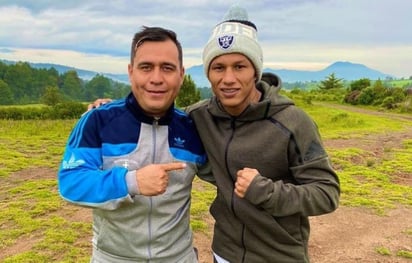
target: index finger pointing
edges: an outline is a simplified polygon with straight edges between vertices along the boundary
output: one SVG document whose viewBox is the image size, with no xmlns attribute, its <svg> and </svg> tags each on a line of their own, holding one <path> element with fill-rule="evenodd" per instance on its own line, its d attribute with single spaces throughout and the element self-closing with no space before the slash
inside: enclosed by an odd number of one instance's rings
<svg viewBox="0 0 412 263">
<path fill-rule="evenodd" d="M 161 167 L 166 171 L 171 171 L 183 169 L 186 167 L 186 163 L 182 162 L 173 162 L 175 163 L 171 163 L 161 164 Z"/>
</svg>

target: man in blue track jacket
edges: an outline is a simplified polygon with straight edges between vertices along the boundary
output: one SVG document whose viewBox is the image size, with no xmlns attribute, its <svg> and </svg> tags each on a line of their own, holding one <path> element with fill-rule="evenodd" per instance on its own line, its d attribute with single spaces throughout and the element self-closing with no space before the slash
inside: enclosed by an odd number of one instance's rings
<svg viewBox="0 0 412 263">
<path fill-rule="evenodd" d="M 192 181 L 199 167 L 206 163 L 206 155 L 193 123 L 184 112 L 177 110 L 173 104 L 184 78 L 184 70 L 182 60 L 182 48 L 174 32 L 162 28 L 152 27 L 146 27 L 134 35 L 131 47 L 131 58 L 128 70 L 131 87 L 131 93 L 123 99 L 88 112 L 80 119 L 70 135 L 58 174 L 59 190 L 62 197 L 71 203 L 93 208 L 93 249 L 92 262 L 198 262 L 192 244 L 192 233 L 190 227 L 190 208 Z"/>
</svg>

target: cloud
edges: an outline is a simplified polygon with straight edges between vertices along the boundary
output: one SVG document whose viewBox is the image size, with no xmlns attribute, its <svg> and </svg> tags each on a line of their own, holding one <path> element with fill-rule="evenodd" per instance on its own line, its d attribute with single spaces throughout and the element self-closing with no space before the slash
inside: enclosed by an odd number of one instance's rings
<svg viewBox="0 0 412 263">
<path fill-rule="evenodd" d="M 259 38 L 264 49 L 265 61 L 268 65 L 298 66 L 303 65 L 312 67 L 326 65 L 338 60 L 346 60 L 367 65 L 390 74 L 407 77 L 412 75 L 410 68 L 412 41 L 410 11 L 412 7 L 412 1 L 396 0 L 381 0 L 372 2 L 368 0 L 347 0 L 343 1 L 321 0 L 217 0 L 212 2 L 205 0 L 183 1 L 183 2 L 160 0 L 140 0 L 138 4 L 126 0 L 108 1 L 88 0 L 56 1 L 2 0 L 0 4 L 0 47 L 20 50 L 12 53 L 2 50 L 0 59 L 7 54 L 22 55 L 23 50 L 27 50 L 26 58 L 30 60 L 34 49 L 50 52 L 50 59 L 59 59 L 63 62 L 70 63 L 64 52 L 76 52 L 79 64 L 102 68 L 94 58 L 100 56 L 107 63 L 113 61 L 115 69 L 120 68 L 118 63 L 129 56 L 129 46 L 133 35 L 142 25 L 168 27 L 176 32 L 184 48 L 185 55 L 184 60 L 188 65 L 201 64 L 201 51 L 208 38 L 213 27 L 220 22 L 230 5 L 236 3 L 248 9 L 249 17 L 258 27 Z M 89 62 L 79 62 L 83 59 L 88 59 L 97 64 L 93 65 Z M 57 55 L 56 51 L 61 51 L 62 56 Z M 32 58 L 41 59 L 37 56 Z"/>
</svg>

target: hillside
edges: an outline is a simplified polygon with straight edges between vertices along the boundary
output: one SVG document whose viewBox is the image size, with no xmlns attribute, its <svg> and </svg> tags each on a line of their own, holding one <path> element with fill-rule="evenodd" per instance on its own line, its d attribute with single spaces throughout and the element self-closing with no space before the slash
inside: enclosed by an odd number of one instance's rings
<svg viewBox="0 0 412 263">
<path fill-rule="evenodd" d="M 128 84 L 129 82 L 128 75 L 126 74 L 116 74 L 99 72 L 81 69 L 69 66 L 57 64 L 47 63 L 36 63 L 30 62 L 25 61 L 25 62 L 29 63 L 30 66 L 34 68 L 39 69 L 43 68 L 44 69 L 54 68 L 59 72 L 57 73 L 61 74 L 65 73 L 70 70 L 75 70 L 80 78 L 84 80 L 89 80 L 91 79 L 98 74 L 102 75 L 111 79 L 119 82 Z M 2 60 L 1 58 L 0 61 L 8 65 L 16 63 L 16 61 Z"/>
<path fill-rule="evenodd" d="M 269 68 L 265 68 L 264 71 L 274 73 L 281 77 L 283 82 L 298 82 L 319 81 L 324 79 L 333 72 L 337 78 L 341 78 L 347 80 L 357 80 L 363 78 L 367 78 L 373 80 L 390 78 L 394 78 L 394 76 L 389 75 L 363 65 L 349 62 L 336 62 L 321 70 L 316 71 L 292 70 L 282 69 L 277 70 Z M 49 68 L 53 67 L 60 73 L 64 73 L 70 70 L 76 70 L 80 78 L 87 80 L 92 79 L 96 74 L 100 74 L 119 82 L 128 83 L 128 78 L 127 74 L 116 74 L 91 71 L 62 65 L 46 63 L 34 63 L 28 62 L 33 68 Z M 189 74 L 198 87 L 209 87 L 209 83 L 204 74 L 203 65 L 197 65 L 187 68 L 186 69 L 186 74 Z M 1 61 L 7 64 L 16 63 L 13 61 L 0 60 Z"/>
<path fill-rule="evenodd" d="M 347 62 L 336 62 L 321 70 L 316 71 L 290 70 L 286 69 L 275 70 L 270 68 L 265 68 L 263 72 L 271 72 L 280 76 L 283 82 L 300 82 L 319 81 L 324 79 L 333 72 L 337 78 L 341 78 L 347 80 L 357 80 L 363 78 L 367 78 L 373 80 L 391 78 L 395 77 L 370 68 L 364 65 Z M 192 78 L 199 87 L 209 86 L 208 80 L 204 75 L 202 64 L 187 69 L 187 74 L 190 74 Z"/>
</svg>

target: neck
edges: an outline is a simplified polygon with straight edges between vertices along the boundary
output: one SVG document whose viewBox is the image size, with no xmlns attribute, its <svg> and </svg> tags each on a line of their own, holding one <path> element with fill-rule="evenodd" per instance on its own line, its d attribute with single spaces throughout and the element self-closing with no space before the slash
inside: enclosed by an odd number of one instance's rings
<svg viewBox="0 0 412 263">
<path fill-rule="evenodd" d="M 251 98 L 250 100 L 250 104 L 255 104 L 259 102 L 261 98 L 262 94 L 261 91 L 256 88 L 255 87 L 254 93 Z"/>
</svg>

